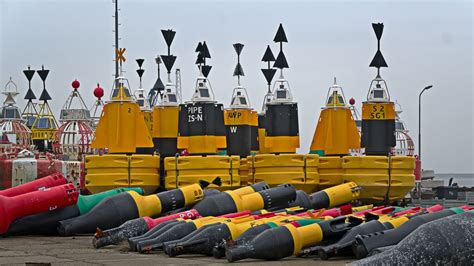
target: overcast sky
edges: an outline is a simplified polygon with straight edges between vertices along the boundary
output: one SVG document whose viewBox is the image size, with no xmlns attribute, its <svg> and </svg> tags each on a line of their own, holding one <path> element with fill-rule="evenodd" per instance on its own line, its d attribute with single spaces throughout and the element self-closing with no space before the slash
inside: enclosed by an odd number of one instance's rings
<svg viewBox="0 0 474 266">
<path fill-rule="evenodd" d="M 246 74 L 241 83 L 247 88 L 253 107 L 259 110 L 266 90 L 266 82 L 260 70 L 265 65 L 260 60 L 268 43 L 277 56 L 278 45 L 272 42 L 279 23 L 283 23 L 289 42 L 283 46 L 290 68 L 284 71 L 299 106 L 301 145 L 300 152 L 308 152 L 321 107 L 324 103 L 328 88 L 336 76 L 347 98 L 354 97 L 359 108 L 366 95 L 370 81 L 376 76 L 376 69 L 367 67 L 376 51 L 376 39 L 371 26 L 371 22 L 383 22 L 385 27 L 380 48 L 389 66 L 381 71 L 382 77 L 386 79 L 392 99 L 398 101 L 404 107 L 402 117 L 414 140 L 418 140 L 418 94 L 423 87 L 431 84 L 435 87 L 423 95 L 423 168 L 439 172 L 474 173 L 473 112 L 473 19 L 473 1 L 392 1 L 361 2 L 357 1 L 306 2 L 284 1 L 277 2 L 263 1 L 142 1 L 120 0 L 121 46 L 127 48 L 124 68 L 133 88 L 138 86 L 136 58 L 145 58 L 143 82 L 146 89 L 151 88 L 156 78 L 155 55 L 166 53 L 166 46 L 159 29 L 173 29 L 177 31 L 171 50 L 178 57 L 175 66 L 181 68 L 184 100 L 191 97 L 198 71 L 194 63 L 196 56 L 194 50 L 199 40 L 207 42 L 212 58 L 209 62 L 213 67 L 209 77 L 218 101 L 228 106 L 236 79 L 232 75 L 236 62 L 236 57 L 232 44 L 238 42 L 245 44 L 240 60 Z M 22 96 L 26 93 L 27 81 L 22 72 L 28 65 L 40 70 L 42 63 L 50 72 L 46 85 L 53 98 L 52 107 L 57 115 L 71 89 L 71 82 L 77 78 L 81 83 L 80 90 L 89 108 L 93 102 L 92 91 L 98 81 L 109 96 L 114 73 L 113 26 L 114 5 L 111 0 L 79 1 L 66 0 L 44 1 L 0 0 L 0 83 L 5 84 L 11 75 L 18 85 Z M 38 75 L 33 80 L 34 91 L 39 98 L 42 84 Z"/>
</svg>

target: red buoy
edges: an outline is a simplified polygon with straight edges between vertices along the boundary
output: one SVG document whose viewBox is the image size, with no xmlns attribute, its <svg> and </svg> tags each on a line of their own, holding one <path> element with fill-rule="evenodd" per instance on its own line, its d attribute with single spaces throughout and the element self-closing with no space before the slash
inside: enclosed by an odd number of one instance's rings
<svg viewBox="0 0 474 266">
<path fill-rule="evenodd" d="M 50 211 L 77 203 L 78 193 L 73 184 L 66 184 L 64 185 L 58 186 L 11 197 L 0 196 L 0 234 L 6 233 L 12 221 L 25 216 Z"/>
<path fill-rule="evenodd" d="M 0 196 L 11 197 L 31 192 L 46 188 L 53 187 L 61 185 L 68 183 L 66 179 L 61 173 L 56 173 L 51 175 L 50 175 L 18 186 L 0 191 Z"/>
</svg>

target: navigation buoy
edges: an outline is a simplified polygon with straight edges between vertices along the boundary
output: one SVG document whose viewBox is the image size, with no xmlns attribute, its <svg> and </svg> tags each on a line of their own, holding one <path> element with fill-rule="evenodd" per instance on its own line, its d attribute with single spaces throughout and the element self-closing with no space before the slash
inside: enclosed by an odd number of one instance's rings
<svg viewBox="0 0 474 266">
<path fill-rule="evenodd" d="M 230 107 L 225 110 L 224 116 L 226 128 L 227 150 L 227 155 L 238 155 L 242 157 L 245 157 L 251 154 L 251 151 L 258 151 L 258 123 L 257 112 L 251 108 L 250 101 L 246 89 L 240 83 L 240 77 L 245 75 L 240 60 L 240 55 L 244 45 L 240 43 L 235 43 L 233 46 L 237 55 L 237 63 L 233 75 L 237 77 L 237 87 L 234 88 L 231 101 Z"/>
<path fill-rule="evenodd" d="M 328 90 L 326 105 L 322 109 L 314 135 L 310 149 L 310 153 L 315 153 L 321 155 L 337 155 L 341 156 L 349 154 L 350 149 L 360 149 L 360 135 L 350 109 L 346 104 L 346 101 L 343 90 L 336 82 L 334 78 L 334 84 Z"/>
<path fill-rule="evenodd" d="M 392 147 L 396 146 L 395 129 L 395 115 L 396 117 L 394 102 L 390 102 L 390 97 L 386 81 L 380 77 L 380 68 L 388 66 L 380 50 L 380 41 L 383 31 L 384 25 L 381 23 L 373 23 L 372 26 L 377 38 L 377 51 L 369 67 L 377 67 L 377 76 L 371 82 L 367 96 L 367 101 L 363 101 L 362 111 L 361 147 L 365 148 L 365 155 L 381 155 L 386 156 L 390 154 Z"/>
</svg>

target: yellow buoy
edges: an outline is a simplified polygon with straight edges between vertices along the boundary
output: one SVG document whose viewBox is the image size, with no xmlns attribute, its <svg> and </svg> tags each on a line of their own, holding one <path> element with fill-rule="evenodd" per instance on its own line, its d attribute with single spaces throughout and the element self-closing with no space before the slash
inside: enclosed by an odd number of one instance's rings
<svg viewBox="0 0 474 266">
<path fill-rule="evenodd" d="M 92 148 L 107 148 L 109 153 L 135 153 L 137 149 L 142 147 L 149 148 L 154 146 L 143 116 L 140 111 L 140 107 L 132 98 L 130 94 L 128 80 L 123 77 L 119 77 L 115 80 L 110 101 L 105 104 L 96 130 L 94 139 L 91 145 Z"/>
<path fill-rule="evenodd" d="M 356 149 L 360 148 L 360 136 L 354 120 L 351 111 L 347 105 L 342 88 L 335 83 L 335 84 L 329 88 L 326 105 L 321 112 L 310 149 L 310 153 L 316 153 L 320 155 L 344 155 L 349 154 L 349 149 Z"/>
</svg>

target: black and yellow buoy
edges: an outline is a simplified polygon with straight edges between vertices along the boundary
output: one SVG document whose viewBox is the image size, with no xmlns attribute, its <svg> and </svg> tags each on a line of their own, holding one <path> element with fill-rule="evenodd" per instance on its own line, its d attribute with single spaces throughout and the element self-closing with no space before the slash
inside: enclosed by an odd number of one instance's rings
<svg viewBox="0 0 474 266">
<path fill-rule="evenodd" d="M 367 96 L 367 101 L 363 102 L 362 109 L 361 147 L 365 148 L 365 155 L 379 155 L 386 156 L 390 154 L 391 148 L 396 145 L 395 128 L 395 111 L 394 102 L 391 102 L 386 81 L 380 77 L 380 68 L 388 66 L 380 50 L 380 41 L 384 27 L 382 23 L 373 23 L 372 26 L 377 37 L 378 49 L 369 67 L 377 67 L 377 76 L 371 83 Z"/>
<path fill-rule="evenodd" d="M 238 80 L 238 85 L 234 88 L 230 107 L 225 110 L 224 115 L 224 120 L 226 128 L 227 150 L 227 155 L 237 155 L 243 157 L 250 155 L 252 151 L 258 150 L 258 124 L 257 111 L 252 110 L 246 89 L 240 84 L 240 77 L 245 75 L 241 64 L 240 63 L 240 55 L 244 45 L 240 43 L 235 43 L 233 46 L 237 54 L 238 61 L 233 74 Z"/>
<path fill-rule="evenodd" d="M 33 100 L 37 99 L 31 87 L 31 80 L 35 73 L 35 70 L 31 70 L 29 65 L 28 69 L 23 71 L 25 75 L 28 80 L 29 86 L 28 90 L 24 98 L 24 99 L 28 101 L 22 113 L 22 119 L 26 121 L 26 125 L 31 129 L 36 118 L 38 114 L 36 107 L 33 101 Z"/>
<path fill-rule="evenodd" d="M 322 109 L 314 135 L 310 149 L 310 153 L 313 153 L 321 155 L 337 155 L 341 156 L 349 154 L 350 149 L 360 149 L 360 135 L 358 130 L 350 108 L 347 105 L 343 90 L 336 82 L 334 78 L 334 84 L 329 88 L 327 96 L 326 105 Z"/>
<path fill-rule="evenodd" d="M 47 101 L 52 99 L 46 89 L 45 82 L 50 70 L 45 70 L 43 65 L 42 69 L 37 71 L 39 75 L 43 82 L 43 90 L 40 96 L 39 100 L 43 101 L 40 105 L 38 113 L 31 127 L 32 131 L 32 136 L 34 145 L 42 152 L 48 151 L 52 151 L 52 142 L 54 141 L 54 137 L 58 129 L 58 125 L 53 113 Z"/>
<path fill-rule="evenodd" d="M 288 81 L 283 77 L 283 68 L 289 68 L 286 58 L 282 50 L 282 43 L 288 41 L 281 23 L 277 32 L 273 42 L 280 42 L 280 51 L 272 67 L 280 69 L 280 77 L 276 80 L 270 99 L 266 104 L 265 119 L 265 148 L 268 148 L 270 153 L 295 153 L 297 148 L 300 147 L 298 117 L 298 108 L 297 103 L 293 101 L 293 97 L 291 93 Z"/>
<path fill-rule="evenodd" d="M 178 132 L 179 130 L 178 143 L 178 149 L 186 149 L 190 155 L 204 155 L 215 154 L 226 148 L 226 138 L 224 120 L 224 110 L 223 105 L 219 103 L 214 99 L 214 95 L 208 77 L 211 67 L 210 65 L 206 65 L 206 58 L 211 58 L 206 42 L 197 44 L 196 52 L 198 52 L 197 64 L 200 72 L 197 79 L 194 93 L 190 101 L 180 105 Z"/>
<path fill-rule="evenodd" d="M 170 48 L 176 32 L 170 29 L 168 30 L 161 30 L 162 33 L 168 48 L 168 54 L 157 57 L 157 63 L 159 63 L 158 58 L 161 58 L 167 70 L 168 78 L 166 85 L 164 87 L 158 74 L 158 78 L 155 84 L 157 91 L 157 96 L 161 97 L 153 109 L 153 129 L 152 134 L 155 151 L 159 153 L 162 158 L 164 157 L 173 156 L 178 152 L 177 146 L 178 130 L 179 106 L 179 100 L 177 96 L 177 84 L 173 84 L 171 80 L 171 71 L 177 57 L 170 54 Z"/>
</svg>

